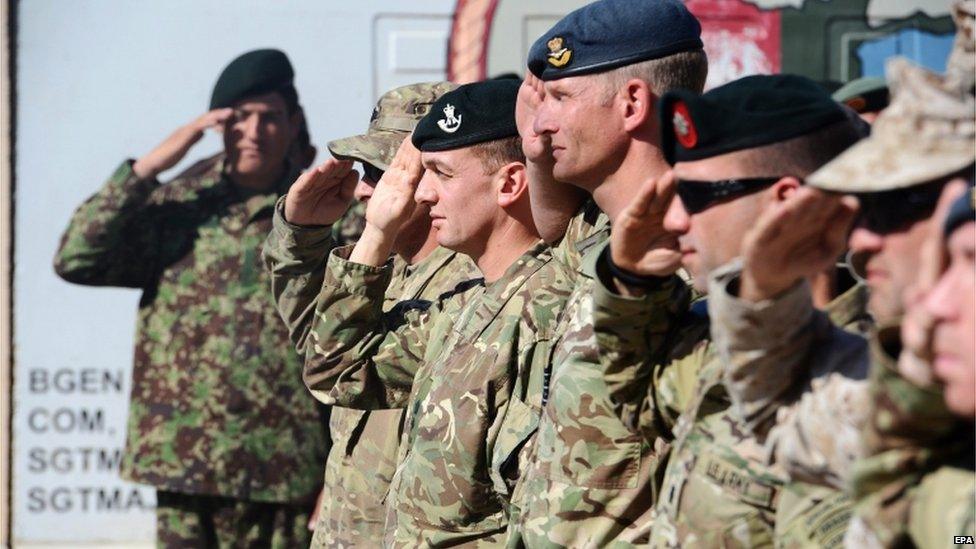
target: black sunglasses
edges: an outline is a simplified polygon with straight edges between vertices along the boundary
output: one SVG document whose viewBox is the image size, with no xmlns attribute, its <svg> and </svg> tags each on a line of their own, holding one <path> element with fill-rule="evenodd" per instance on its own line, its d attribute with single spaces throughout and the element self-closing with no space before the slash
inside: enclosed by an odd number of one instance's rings
<svg viewBox="0 0 976 549">
<path fill-rule="evenodd" d="M 937 182 L 924 185 L 875 193 L 858 194 L 860 209 L 858 225 L 874 233 L 883 235 L 895 232 L 931 216 L 937 204 L 945 182 Z"/>
<path fill-rule="evenodd" d="M 677 180 L 676 185 L 676 192 L 683 204 L 686 211 L 690 214 L 700 213 L 719 202 L 753 193 L 770 186 L 780 180 L 783 176 L 774 177 L 735 179 L 730 179 L 715 181 Z"/>
<path fill-rule="evenodd" d="M 374 183 L 378 183 L 382 177 L 385 171 L 376 167 L 371 164 L 362 161 L 362 163 L 364 178 Z"/>
</svg>

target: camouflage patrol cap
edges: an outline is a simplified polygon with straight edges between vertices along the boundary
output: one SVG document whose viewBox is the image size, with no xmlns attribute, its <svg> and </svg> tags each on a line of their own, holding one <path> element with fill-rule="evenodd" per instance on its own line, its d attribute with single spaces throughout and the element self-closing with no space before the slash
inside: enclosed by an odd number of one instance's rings
<svg viewBox="0 0 976 549">
<path fill-rule="evenodd" d="M 458 85 L 448 82 L 431 82 L 413 84 L 396 88 L 382 95 L 373 111 L 367 133 L 331 141 L 326 145 L 334 157 L 342 159 L 349 159 L 364 162 L 383 170 L 388 169 L 401 143 L 429 111 L 434 102 L 443 94 L 456 88 Z"/>
<path fill-rule="evenodd" d="M 905 59 L 897 58 L 888 62 L 887 74 L 892 96 L 891 104 L 875 121 L 870 137 L 859 142 L 807 178 L 808 185 L 825 190 L 848 193 L 876 193 L 920 185 L 962 170 L 976 161 L 976 120 L 973 115 L 976 104 L 972 95 L 947 85 L 942 77 L 925 69 L 913 65 Z"/>
</svg>

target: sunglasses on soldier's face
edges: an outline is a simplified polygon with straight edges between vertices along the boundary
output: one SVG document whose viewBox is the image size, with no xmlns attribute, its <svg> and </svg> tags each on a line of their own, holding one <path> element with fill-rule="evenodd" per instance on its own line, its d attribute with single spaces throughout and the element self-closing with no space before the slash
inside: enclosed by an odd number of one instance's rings
<svg viewBox="0 0 976 549">
<path fill-rule="evenodd" d="M 382 177 L 385 171 L 374 166 L 368 163 L 362 162 L 364 178 L 374 183 L 378 183 Z"/>
<path fill-rule="evenodd" d="M 704 181 L 680 179 L 676 181 L 676 193 L 680 198 L 688 214 L 695 214 L 704 211 L 717 203 L 753 193 L 770 186 L 779 181 L 782 177 L 766 177 L 760 178 L 729 179 L 716 181 Z"/>
<path fill-rule="evenodd" d="M 875 193 L 858 194 L 860 209 L 857 225 L 877 234 L 882 235 L 896 232 L 931 216 L 941 195 L 944 181 L 908 188 Z"/>
</svg>

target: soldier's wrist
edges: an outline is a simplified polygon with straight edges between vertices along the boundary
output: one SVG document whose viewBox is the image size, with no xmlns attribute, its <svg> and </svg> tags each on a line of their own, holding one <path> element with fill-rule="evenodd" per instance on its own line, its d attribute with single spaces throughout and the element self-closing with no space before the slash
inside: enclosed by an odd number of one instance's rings
<svg viewBox="0 0 976 549">
<path fill-rule="evenodd" d="M 373 225 L 367 223 L 349 258 L 350 261 L 361 264 L 375 266 L 381 266 L 385 264 L 392 252 L 395 237 L 392 237 Z"/>
</svg>

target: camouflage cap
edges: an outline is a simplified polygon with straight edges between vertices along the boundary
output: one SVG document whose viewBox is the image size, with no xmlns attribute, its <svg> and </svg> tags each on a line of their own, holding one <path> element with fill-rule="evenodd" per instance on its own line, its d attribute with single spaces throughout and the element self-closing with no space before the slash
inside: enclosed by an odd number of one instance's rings
<svg viewBox="0 0 976 549">
<path fill-rule="evenodd" d="M 957 30 L 952 50 L 947 61 L 946 76 L 947 84 L 972 93 L 976 80 L 976 38 L 976 0 L 957 0 L 952 7 L 952 16 Z"/>
<path fill-rule="evenodd" d="M 458 85 L 448 82 L 431 82 L 413 84 L 396 88 L 382 95 L 373 111 L 367 132 L 363 134 L 330 141 L 327 146 L 334 157 L 354 160 L 368 163 L 383 170 L 388 168 L 402 142 L 429 111 L 434 102 L 443 94 L 456 88 Z"/>
<path fill-rule="evenodd" d="M 901 57 L 888 62 L 887 74 L 892 96 L 891 104 L 875 121 L 870 137 L 859 142 L 807 178 L 806 182 L 811 186 L 830 191 L 850 193 L 868 193 L 888 191 L 926 183 L 961 170 L 976 161 L 976 120 L 973 115 L 976 104 L 972 95 L 947 85 L 943 77 L 914 65 Z"/>
</svg>

